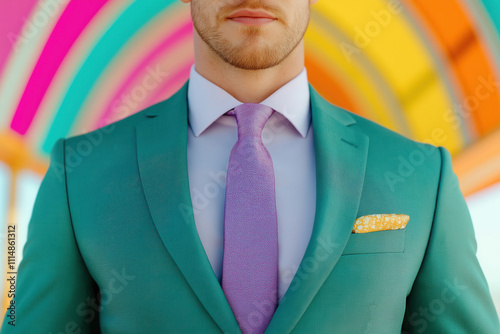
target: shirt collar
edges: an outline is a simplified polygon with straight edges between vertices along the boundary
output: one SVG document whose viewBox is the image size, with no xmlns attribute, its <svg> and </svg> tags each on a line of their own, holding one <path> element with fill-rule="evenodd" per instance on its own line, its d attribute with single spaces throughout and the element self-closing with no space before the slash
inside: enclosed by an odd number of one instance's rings
<svg viewBox="0 0 500 334">
<path fill-rule="evenodd" d="M 242 103 L 224 90 L 199 74 L 196 70 L 194 63 L 191 68 L 188 86 L 189 122 L 194 135 L 197 137 L 222 115 Z M 309 85 L 308 81 L 306 68 L 304 67 L 300 74 L 280 88 L 261 103 L 270 107 L 284 116 L 295 128 L 300 133 L 302 137 L 306 136 L 311 122 Z"/>
</svg>

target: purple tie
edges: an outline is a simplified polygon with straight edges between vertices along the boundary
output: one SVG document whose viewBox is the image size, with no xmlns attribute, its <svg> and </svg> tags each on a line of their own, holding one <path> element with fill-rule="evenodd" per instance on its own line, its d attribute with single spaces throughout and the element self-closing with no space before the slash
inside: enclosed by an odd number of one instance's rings
<svg viewBox="0 0 500 334">
<path fill-rule="evenodd" d="M 261 136 L 264 126 L 275 110 L 262 104 L 245 103 L 234 108 L 234 113 L 238 127 L 238 139 L 230 154 L 227 174 L 224 215 L 224 241 L 222 287 L 227 299 L 243 333 L 263 333 L 267 327 L 277 306 L 278 274 L 278 237 L 274 172 L 271 156 L 262 141 Z"/>
</svg>

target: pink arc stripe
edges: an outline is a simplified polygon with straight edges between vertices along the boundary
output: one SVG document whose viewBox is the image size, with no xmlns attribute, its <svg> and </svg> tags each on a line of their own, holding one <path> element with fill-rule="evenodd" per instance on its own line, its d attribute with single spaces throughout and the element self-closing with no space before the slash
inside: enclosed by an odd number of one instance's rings
<svg viewBox="0 0 500 334">
<path fill-rule="evenodd" d="M 34 24 L 39 22 L 32 22 L 28 21 L 31 13 L 36 7 L 38 0 L 25 0 L 21 1 L 4 1 L 0 2 L 0 36 L 3 36 L 0 40 L 0 77 L 1 77 L 7 60 L 11 52 L 17 52 L 14 48 L 16 43 L 19 39 L 19 46 L 26 42 L 31 38 L 36 38 L 38 28 Z M 39 11 L 39 13 L 34 12 L 34 19 L 42 19 L 48 15 L 54 10 L 50 6 L 44 5 Z"/>
<path fill-rule="evenodd" d="M 98 128 L 109 124 L 120 119 L 127 117 L 134 113 L 142 110 L 167 98 L 173 94 L 178 89 L 179 89 L 189 76 L 190 69 L 192 65 L 192 61 L 186 65 L 181 67 L 181 69 L 171 76 L 169 78 L 165 83 L 157 88 L 155 93 L 152 98 L 140 102 L 132 114 L 128 114 L 116 116 L 110 119 L 100 118 L 97 124 L 95 124 L 93 130 Z"/>
<path fill-rule="evenodd" d="M 113 115 L 113 104 L 121 99 L 122 94 L 128 93 L 129 89 L 140 75 L 144 75 L 144 69 L 148 66 L 152 64 L 154 59 L 166 51 L 174 52 L 173 50 L 175 46 L 184 40 L 191 37 L 193 32 L 193 28 L 190 19 L 171 34 L 151 51 L 147 56 L 143 58 L 141 62 L 136 65 L 134 70 L 132 71 L 127 80 L 123 82 L 123 83 L 110 100 L 105 108 L 103 113 L 99 118 L 97 123 L 93 125 L 94 129 L 99 127 L 103 124 L 107 124 L 114 119 Z"/>
<path fill-rule="evenodd" d="M 142 105 L 142 108 L 152 105 L 161 101 L 172 95 L 174 93 L 186 82 L 189 77 L 190 72 L 194 59 L 189 62 L 173 75 L 170 78 L 170 79 L 157 89 L 155 94 Z"/>
<path fill-rule="evenodd" d="M 24 136 L 31 124 L 43 98 L 50 84 L 62 62 L 72 46 L 85 28 L 100 9 L 106 4 L 106 0 L 95 0 L 91 1 L 70 1 L 67 7 L 54 28 L 31 75 L 18 106 L 11 123 L 11 128 Z"/>
</svg>

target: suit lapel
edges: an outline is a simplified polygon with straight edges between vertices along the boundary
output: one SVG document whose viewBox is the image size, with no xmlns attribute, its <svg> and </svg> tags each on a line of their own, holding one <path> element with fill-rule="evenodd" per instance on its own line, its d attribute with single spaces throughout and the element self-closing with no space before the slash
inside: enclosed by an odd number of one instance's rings
<svg viewBox="0 0 500 334">
<path fill-rule="evenodd" d="M 188 120 L 187 91 L 188 81 L 176 94 L 169 99 L 145 110 L 146 119 L 142 120 L 136 127 L 137 153 L 141 181 L 150 212 L 157 230 L 166 248 L 194 292 L 213 319 L 224 332 L 234 333 L 239 332 L 239 327 L 217 279 L 210 264 L 198 235 L 194 220 L 188 180 L 187 159 L 187 140 Z"/>
<path fill-rule="evenodd" d="M 154 222 L 162 241 L 196 295 L 223 332 L 234 333 L 240 332 L 235 318 L 206 256 L 195 226 L 189 189 L 187 166 L 187 138 L 188 122 L 187 83 L 171 98 L 145 110 L 146 118 L 136 126 L 137 151 L 140 176 L 147 202 Z M 311 239 L 297 273 L 268 326 L 267 333 L 286 333 L 291 332 L 306 310 L 314 297 L 339 259 L 349 237 L 356 218 L 363 186 L 368 147 L 368 137 L 350 128 L 355 122 L 353 117 L 324 100 L 310 85 L 311 104 L 316 166 L 317 199 L 314 225 Z"/>
<path fill-rule="evenodd" d="M 313 131 L 315 151 L 317 194 L 315 218 L 312 235 L 304 256 L 297 272 L 273 317 L 266 333 L 287 333 L 291 332 L 338 261 L 351 233 L 358 210 L 364 179 L 368 147 L 368 137 L 348 127 L 356 122 L 352 116 L 327 102 L 309 85 L 310 89 Z"/>
</svg>

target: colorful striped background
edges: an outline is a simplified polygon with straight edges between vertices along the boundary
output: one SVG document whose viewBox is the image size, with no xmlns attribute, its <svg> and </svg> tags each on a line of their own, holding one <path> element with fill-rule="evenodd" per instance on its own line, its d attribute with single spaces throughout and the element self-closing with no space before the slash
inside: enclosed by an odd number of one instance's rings
<svg viewBox="0 0 500 334">
<path fill-rule="evenodd" d="M 373 0 L 369 1 L 321 0 L 312 9 L 310 26 L 306 36 L 306 64 L 310 81 L 323 96 L 333 103 L 369 118 L 413 139 L 447 147 L 455 157 L 454 166 L 466 195 L 500 181 L 500 2 L 496 0 Z M 91 130 L 132 114 L 173 94 L 187 79 L 193 62 L 192 27 L 188 5 L 172 0 L 109 0 L 42 0 L 0 1 L 0 162 L 9 166 L 12 173 L 11 198 L 15 198 L 15 179 L 19 172 L 27 169 L 42 175 L 46 171 L 48 153 L 57 139 Z M 7 221 L 15 224 L 14 214 L 9 214 Z"/>
<path fill-rule="evenodd" d="M 358 113 L 412 138 L 447 147 L 457 158 L 457 171 L 463 179 L 462 186 L 467 194 L 500 180 L 499 173 L 474 175 L 479 165 L 492 164 L 491 157 L 500 154 L 493 146 L 499 140 L 495 133 L 500 124 L 499 63 L 500 55 L 499 20 L 491 19 L 500 16 L 500 3 L 494 0 L 473 1 L 462 0 L 418 1 L 374 0 L 362 3 L 344 0 L 332 1 L 320 0 L 313 8 L 310 27 L 306 36 L 306 63 L 311 83 L 331 102 Z M 192 35 L 189 6 L 177 1 L 112 1 L 22 0 L 0 10 L 0 35 L 4 36 L 0 53 L 0 158 L 14 168 L 28 168 L 43 173 L 48 152 L 58 138 L 87 131 L 121 118 L 168 97 L 188 78 L 189 68 L 193 62 Z M 473 150 L 473 155 L 481 158 L 477 164 L 460 158 L 461 153 L 473 148 L 477 140 L 488 140 L 489 135 L 494 137 L 491 144 Z M 149 78 L 151 72 L 158 72 L 156 80 Z"/>
</svg>

